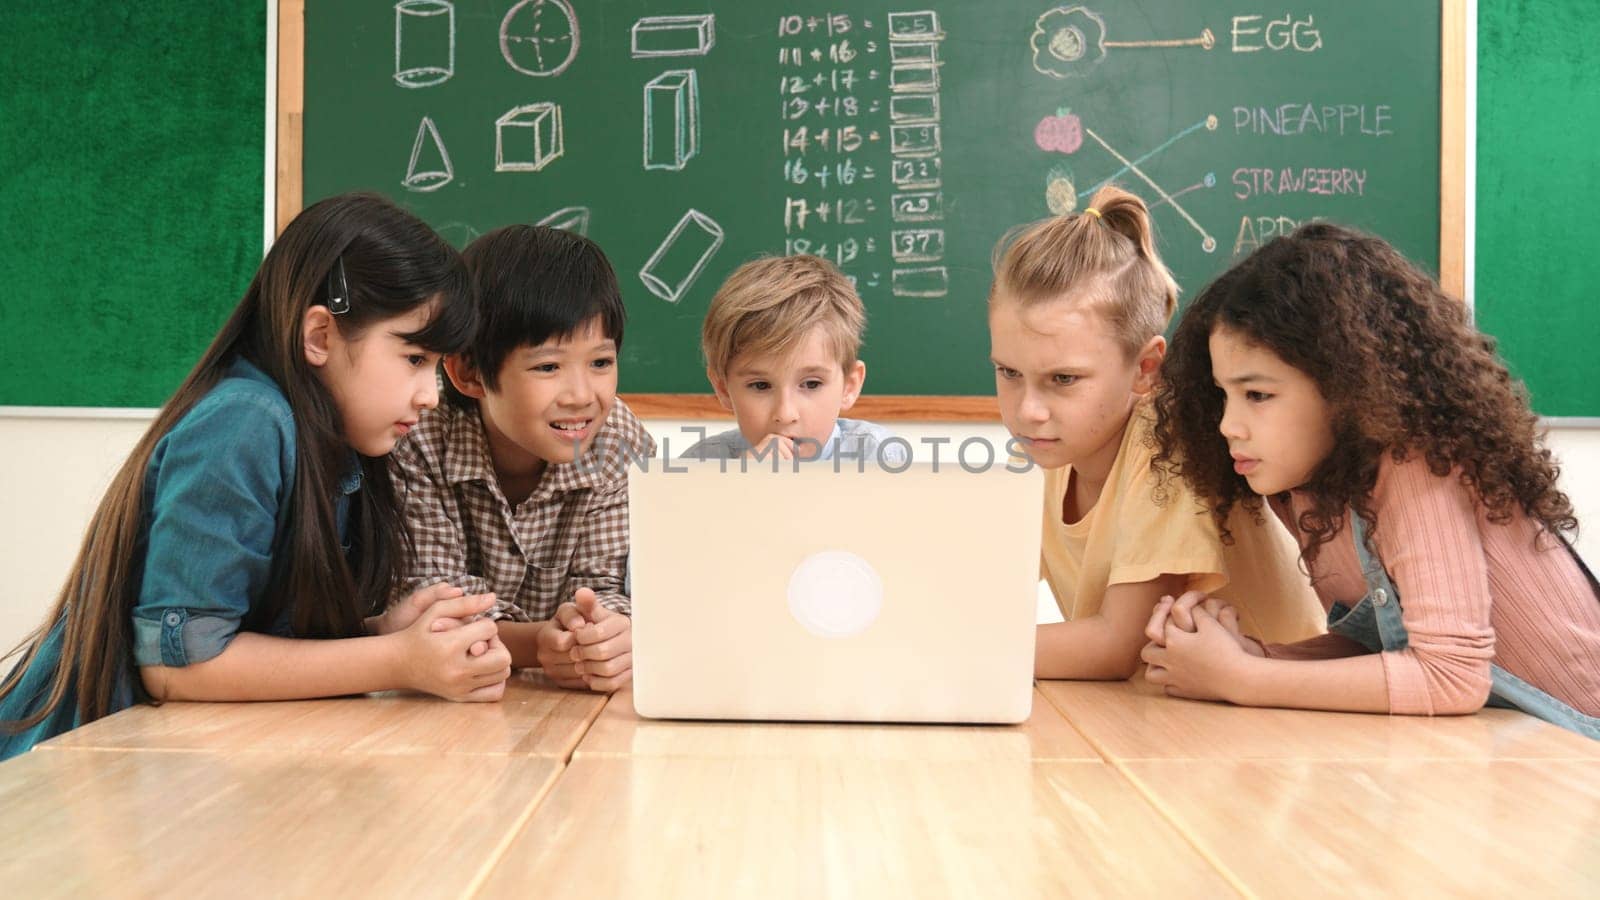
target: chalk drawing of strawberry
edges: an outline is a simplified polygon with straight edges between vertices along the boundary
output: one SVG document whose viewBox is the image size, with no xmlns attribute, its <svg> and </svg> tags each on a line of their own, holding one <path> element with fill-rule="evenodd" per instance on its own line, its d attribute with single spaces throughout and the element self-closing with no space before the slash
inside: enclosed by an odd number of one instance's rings
<svg viewBox="0 0 1600 900">
<path fill-rule="evenodd" d="M 1057 109 L 1056 115 L 1043 117 L 1035 127 L 1034 138 L 1037 146 L 1043 151 L 1053 151 L 1069 154 L 1075 153 L 1080 147 L 1082 142 L 1082 129 L 1079 117 L 1070 113 L 1067 108 Z"/>
</svg>

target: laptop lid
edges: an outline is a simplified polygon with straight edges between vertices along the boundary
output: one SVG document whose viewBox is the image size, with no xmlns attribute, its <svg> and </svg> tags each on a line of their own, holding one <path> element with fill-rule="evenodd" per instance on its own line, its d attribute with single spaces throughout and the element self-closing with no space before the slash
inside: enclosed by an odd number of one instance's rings
<svg viewBox="0 0 1600 900">
<path fill-rule="evenodd" d="M 637 712 L 654 718 L 1017 723 L 1030 715 L 1043 479 L 1038 470 L 1019 473 L 999 464 L 977 473 L 953 464 L 914 464 L 901 471 L 819 461 L 773 471 L 771 463 L 690 462 L 665 465 L 654 459 L 647 471 L 630 471 L 634 695 Z"/>
</svg>

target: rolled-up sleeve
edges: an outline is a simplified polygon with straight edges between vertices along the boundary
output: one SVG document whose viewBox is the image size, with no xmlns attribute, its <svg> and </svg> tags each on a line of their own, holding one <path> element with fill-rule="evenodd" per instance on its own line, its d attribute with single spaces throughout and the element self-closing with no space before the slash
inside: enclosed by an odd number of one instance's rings
<svg viewBox="0 0 1600 900">
<path fill-rule="evenodd" d="M 157 444 L 145 482 L 147 537 L 140 593 L 132 615 L 134 661 L 138 665 L 184 666 L 208 660 L 222 653 L 267 587 L 280 512 L 285 506 L 294 475 L 294 428 L 288 405 L 268 388 L 248 386 L 218 391 L 204 399 Z"/>
</svg>

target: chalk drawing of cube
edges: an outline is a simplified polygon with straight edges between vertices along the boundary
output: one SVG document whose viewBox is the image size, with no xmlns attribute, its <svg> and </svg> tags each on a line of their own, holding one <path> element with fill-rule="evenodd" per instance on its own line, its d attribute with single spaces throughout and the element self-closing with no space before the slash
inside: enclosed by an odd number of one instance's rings
<svg viewBox="0 0 1600 900">
<path fill-rule="evenodd" d="M 677 303 L 695 282 L 724 240 L 724 231 L 717 222 L 697 210 L 690 209 L 682 217 L 654 252 L 639 273 L 641 280 L 651 293 L 670 303 Z"/>
<path fill-rule="evenodd" d="M 698 153 L 700 139 L 697 76 L 695 70 L 670 70 L 646 83 L 643 94 L 643 144 L 644 166 L 646 170 L 682 170 L 689 159 Z"/>
<path fill-rule="evenodd" d="M 563 135 L 560 105 L 550 102 L 541 102 L 513 108 L 496 120 L 496 155 L 495 172 L 525 172 L 540 171 L 563 154 Z"/>
</svg>

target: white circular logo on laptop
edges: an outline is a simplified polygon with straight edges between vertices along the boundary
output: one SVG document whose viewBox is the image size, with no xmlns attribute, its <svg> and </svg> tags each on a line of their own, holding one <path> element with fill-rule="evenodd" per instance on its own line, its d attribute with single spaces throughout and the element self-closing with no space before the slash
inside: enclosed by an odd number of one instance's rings
<svg viewBox="0 0 1600 900">
<path fill-rule="evenodd" d="M 875 622 L 881 610 L 884 592 L 881 578 L 873 567 L 862 557 L 846 551 L 830 550 L 811 555 L 797 565 L 790 578 L 787 591 L 789 608 L 793 617 L 811 633 L 824 638 L 841 638 L 859 634 Z"/>
</svg>

